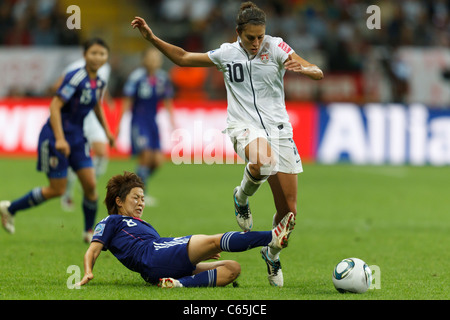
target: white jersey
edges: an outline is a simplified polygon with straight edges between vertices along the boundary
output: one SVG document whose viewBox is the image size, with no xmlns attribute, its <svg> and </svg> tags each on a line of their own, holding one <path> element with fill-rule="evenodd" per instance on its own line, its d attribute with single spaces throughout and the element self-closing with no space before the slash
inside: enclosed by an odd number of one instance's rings
<svg viewBox="0 0 450 320">
<path fill-rule="evenodd" d="M 282 38 L 265 35 L 263 42 L 259 51 L 255 56 L 250 56 L 240 44 L 240 39 L 233 43 L 223 43 L 219 49 L 207 52 L 210 58 L 224 76 L 224 80 L 227 91 L 227 124 L 229 128 L 248 125 L 265 130 L 268 135 L 270 130 L 281 125 L 290 126 L 285 104 L 283 77 L 285 73 L 284 63 L 294 51 L 291 47 L 284 42 Z"/>
</svg>

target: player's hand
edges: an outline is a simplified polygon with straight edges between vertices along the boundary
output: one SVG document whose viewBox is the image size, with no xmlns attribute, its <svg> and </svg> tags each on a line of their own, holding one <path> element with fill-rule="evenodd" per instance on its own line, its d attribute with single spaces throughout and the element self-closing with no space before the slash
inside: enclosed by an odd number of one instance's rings
<svg viewBox="0 0 450 320">
<path fill-rule="evenodd" d="M 153 32 L 152 31 L 149 27 L 144 19 L 140 17 L 136 17 L 132 20 L 131 25 L 134 28 L 132 29 L 138 28 L 142 35 L 146 40 L 150 41 L 153 36 Z"/>
<path fill-rule="evenodd" d="M 304 68 L 297 60 L 293 59 L 292 55 L 289 55 L 287 60 L 284 64 L 285 69 L 289 71 L 300 72 L 301 74 Z"/>
<path fill-rule="evenodd" d="M 57 139 L 55 142 L 55 146 L 56 150 L 63 154 L 66 158 L 67 157 L 70 155 L 70 151 L 71 152 L 69 143 L 64 139 Z"/>
<path fill-rule="evenodd" d="M 301 64 L 298 60 L 293 58 L 292 55 L 289 55 L 288 58 L 284 64 L 286 70 L 291 71 L 305 75 L 315 80 L 319 80 L 323 78 L 323 72 L 315 65 L 310 64 L 304 65 Z"/>
<path fill-rule="evenodd" d="M 116 148 L 116 138 L 110 133 L 109 133 L 107 138 L 108 138 L 109 143 L 110 147 L 115 148 Z"/>
<path fill-rule="evenodd" d="M 222 257 L 221 256 L 220 253 L 218 253 L 213 255 L 207 260 L 211 259 L 218 260 Z"/>
<path fill-rule="evenodd" d="M 75 286 L 81 286 L 86 284 L 94 278 L 93 274 L 91 273 L 87 273 L 89 274 L 85 274 L 83 278 L 79 283 L 75 284 Z"/>
</svg>

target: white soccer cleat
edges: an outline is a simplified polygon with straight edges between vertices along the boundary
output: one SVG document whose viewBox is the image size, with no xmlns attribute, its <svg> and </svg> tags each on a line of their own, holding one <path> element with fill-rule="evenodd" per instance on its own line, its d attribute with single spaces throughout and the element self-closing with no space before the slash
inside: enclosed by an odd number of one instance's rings
<svg viewBox="0 0 450 320">
<path fill-rule="evenodd" d="M 237 222 L 241 229 L 245 232 L 249 231 L 252 229 L 253 225 L 252 215 L 250 209 L 248 202 L 247 201 L 247 205 L 243 206 L 239 205 L 236 199 L 236 194 L 240 187 L 239 186 L 234 189 L 233 197 L 235 210 L 235 214 Z"/>
<path fill-rule="evenodd" d="M 2 225 L 3 227 L 8 233 L 13 234 L 15 233 L 14 218 L 14 216 L 10 213 L 8 209 L 10 205 L 10 201 L 0 201 L 0 210 Z"/>
<path fill-rule="evenodd" d="M 172 288 L 183 287 L 183 286 L 180 281 L 172 278 L 161 278 L 159 281 L 158 286 L 162 288 Z"/>
<path fill-rule="evenodd" d="M 261 249 L 261 255 L 267 266 L 268 278 L 269 284 L 272 286 L 282 287 L 284 283 L 283 275 L 280 261 L 279 259 L 275 260 L 270 259 L 269 255 L 268 257 L 268 252 L 269 248 L 266 246 Z"/>
<path fill-rule="evenodd" d="M 92 240 L 94 233 L 92 229 L 91 229 L 87 231 L 83 231 L 83 241 L 86 243 L 90 243 Z"/>
<path fill-rule="evenodd" d="M 290 212 L 285 215 L 278 225 L 272 230 L 272 240 L 268 246 L 277 249 L 281 249 L 287 247 L 289 237 L 294 228 L 295 224 L 295 217 L 294 213 Z"/>
<path fill-rule="evenodd" d="M 70 196 L 64 195 L 60 197 L 60 202 L 62 210 L 66 212 L 73 212 L 75 209 L 73 200 Z"/>
<path fill-rule="evenodd" d="M 157 207 L 158 205 L 158 199 L 149 195 L 145 195 L 144 198 L 145 203 L 146 207 Z"/>
</svg>

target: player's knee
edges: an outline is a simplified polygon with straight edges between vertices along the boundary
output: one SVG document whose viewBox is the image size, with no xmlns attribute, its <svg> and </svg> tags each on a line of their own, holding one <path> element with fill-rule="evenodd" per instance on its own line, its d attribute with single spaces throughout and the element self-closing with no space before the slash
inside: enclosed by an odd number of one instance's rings
<svg viewBox="0 0 450 320">
<path fill-rule="evenodd" d="M 250 164 L 250 165 L 252 169 L 253 173 L 257 173 L 257 175 L 262 176 L 267 176 L 273 174 L 277 164 L 275 157 L 269 156 L 264 155 L 259 157 L 257 162 L 255 163 Z"/>
<path fill-rule="evenodd" d="M 228 271 L 228 275 L 229 283 L 230 283 L 237 279 L 241 272 L 241 267 L 239 263 L 233 260 L 230 260 L 226 262 L 226 267 Z"/>
<path fill-rule="evenodd" d="M 96 184 L 95 180 L 92 180 L 88 181 L 84 181 L 82 184 L 84 194 L 89 198 L 95 198 L 97 193 L 96 190 Z"/>
<path fill-rule="evenodd" d="M 63 196 L 65 192 L 66 188 L 64 187 L 59 187 L 57 188 L 51 188 L 49 194 L 50 198 L 59 197 Z"/>
</svg>

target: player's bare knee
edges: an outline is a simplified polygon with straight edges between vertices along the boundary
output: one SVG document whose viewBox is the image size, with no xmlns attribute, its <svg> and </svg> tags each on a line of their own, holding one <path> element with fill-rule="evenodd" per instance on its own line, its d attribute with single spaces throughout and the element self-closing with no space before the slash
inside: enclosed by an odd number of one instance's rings
<svg viewBox="0 0 450 320">
<path fill-rule="evenodd" d="M 62 188 L 52 188 L 51 190 L 51 194 L 50 192 L 51 197 L 60 197 L 64 195 L 66 188 L 64 187 L 60 187 Z"/>
<path fill-rule="evenodd" d="M 231 282 L 238 278 L 241 272 L 241 267 L 239 263 L 235 261 L 231 260 L 230 260 L 226 262 L 226 266 L 229 272 L 228 277 L 229 277 L 229 281 Z"/>
<path fill-rule="evenodd" d="M 272 157 L 268 157 L 264 156 L 259 158 L 257 163 L 253 164 L 250 164 L 251 169 L 253 174 L 254 172 L 255 176 L 257 176 L 261 177 L 268 176 L 274 173 L 274 170 L 277 164 L 276 158 Z"/>
</svg>

